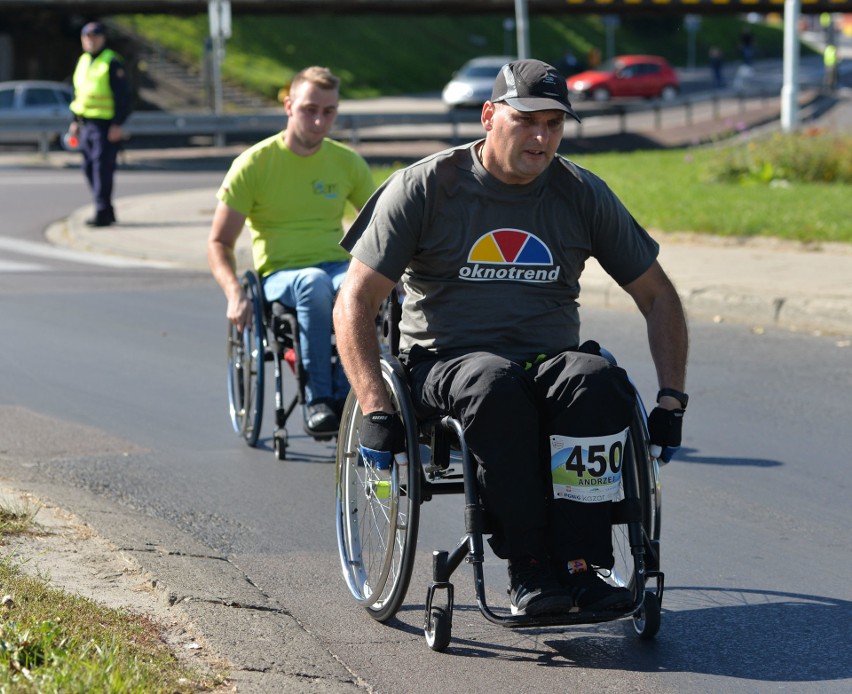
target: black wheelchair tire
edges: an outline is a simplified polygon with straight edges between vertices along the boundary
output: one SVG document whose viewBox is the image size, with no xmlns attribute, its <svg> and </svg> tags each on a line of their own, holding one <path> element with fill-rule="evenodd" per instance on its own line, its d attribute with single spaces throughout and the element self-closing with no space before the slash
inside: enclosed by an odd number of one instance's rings
<svg viewBox="0 0 852 694">
<path fill-rule="evenodd" d="M 242 436 L 249 446 L 255 447 L 258 441 L 262 423 L 264 396 L 266 343 L 260 282 L 256 274 L 248 271 L 240 280 L 252 309 L 252 314 L 241 332 L 233 324 L 229 324 L 228 333 L 228 387 L 230 415 L 235 431 Z"/>
<path fill-rule="evenodd" d="M 431 650 L 438 652 L 444 652 L 447 648 L 451 640 L 452 622 L 452 615 L 450 610 L 445 607 L 439 606 L 432 606 L 427 623 L 424 628 L 424 632 L 427 644 Z"/>
</svg>

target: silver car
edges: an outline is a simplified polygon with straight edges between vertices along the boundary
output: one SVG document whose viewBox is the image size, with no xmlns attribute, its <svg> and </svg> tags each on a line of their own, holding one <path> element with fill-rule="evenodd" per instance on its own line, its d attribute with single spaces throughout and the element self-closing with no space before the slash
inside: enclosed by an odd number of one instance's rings
<svg viewBox="0 0 852 694">
<path fill-rule="evenodd" d="M 442 97 L 445 104 L 451 108 L 464 107 L 481 107 L 483 103 L 491 97 L 494 81 L 502 66 L 516 59 L 506 56 L 486 56 L 473 59 L 464 64 L 453 76 L 450 82 L 443 88 Z"/>
<path fill-rule="evenodd" d="M 0 82 L 0 143 L 40 143 L 40 133 L 28 130 L 16 131 L 4 126 L 4 118 L 12 118 L 16 120 L 23 118 L 61 117 L 64 122 L 61 127 L 56 125 L 57 130 L 48 133 L 49 143 L 62 143 L 62 137 L 67 129 L 67 124 L 71 122 L 72 114 L 69 107 L 74 96 L 73 87 L 61 82 L 36 80 Z"/>
</svg>

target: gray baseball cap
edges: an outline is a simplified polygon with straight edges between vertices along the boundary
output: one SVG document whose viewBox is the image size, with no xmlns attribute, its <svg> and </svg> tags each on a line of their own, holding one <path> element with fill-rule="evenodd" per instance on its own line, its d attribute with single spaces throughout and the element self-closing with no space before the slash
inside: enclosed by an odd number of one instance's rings
<svg viewBox="0 0 852 694">
<path fill-rule="evenodd" d="M 566 79 L 552 66 L 536 59 L 525 59 L 508 63 L 502 67 L 495 81 L 490 101 L 495 102 L 504 102 L 519 111 L 526 112 L 549 110 L 561 110 L 580 121 L 569 100 Z"/>
</svg>

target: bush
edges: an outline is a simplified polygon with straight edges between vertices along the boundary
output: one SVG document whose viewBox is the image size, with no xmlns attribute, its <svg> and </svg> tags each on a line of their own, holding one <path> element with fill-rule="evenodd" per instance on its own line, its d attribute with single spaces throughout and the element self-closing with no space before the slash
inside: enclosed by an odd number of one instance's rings
<svg viewBox="0 0 852 694">
<path fill-rule="evenodd" d="M 814 128 L 792 134 L 775 134 L 768 138 L 753 140 L 744 146 L 740 144 L 720 151 L 719 157 L 710 163 L 708 170 L 711 180 L 718 182 L 737 182 L 747 184 L 769 184 L 781 182 L 796 183 L 852 183 L 852 136 L 833 133 Z"/>
</svg>

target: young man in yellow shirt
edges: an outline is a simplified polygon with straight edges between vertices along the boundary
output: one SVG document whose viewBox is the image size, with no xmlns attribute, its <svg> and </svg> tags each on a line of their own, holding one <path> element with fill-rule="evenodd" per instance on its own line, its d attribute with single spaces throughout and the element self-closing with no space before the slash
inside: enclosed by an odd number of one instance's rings
<svg viewBox="0 0 852 694">
<path fill-rule="evenodd" d="M 307 372 L 305 430 L 312 435 L 336 434 L 339 424 L 336 408 L 345 398 L 349 387 L 341 367 L 331 368 L 332 305 L 348 265 L 349 255 L 338 245 L 343 233 L 342 220 L 347 200 L 358 210 L 365 204 L 375 188 L 368 164 L 355 151 L 327 137 L 334 123 L 339 105 L 339 79 L 326 68 L 314 66 L 297 73 L 283 102 L 288 118 L 286 130 L 249 148 L 235 160 L 221 185 L 208 243 L 208 259 L 213 275 L 228 299 L 227 318 L 241 329 L 252 312 L 237 277 L 234 250 L 238 237 L 247 221 L 251 236 L 255 268 L 261 276 L 266 300 L 280 302 L 295 308 L 299 322 L 303 364 Z"/>
</svg>

